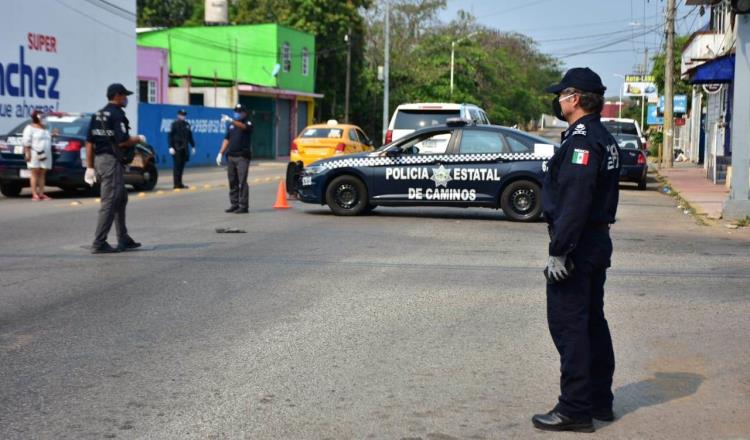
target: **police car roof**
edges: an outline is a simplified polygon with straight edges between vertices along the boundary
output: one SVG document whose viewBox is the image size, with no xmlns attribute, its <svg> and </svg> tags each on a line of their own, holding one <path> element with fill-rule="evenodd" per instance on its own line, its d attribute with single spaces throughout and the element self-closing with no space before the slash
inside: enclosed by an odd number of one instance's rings
<svg viewBox="0 0 750 440">
<path fill-rule="evenodd" d="M 398 106 L 398 110 L 459 110 L 463 107 L 461 106 L 465 106 L 478 107 L 474 104 L 462 103 L 406 103 Z"/>
</svg>

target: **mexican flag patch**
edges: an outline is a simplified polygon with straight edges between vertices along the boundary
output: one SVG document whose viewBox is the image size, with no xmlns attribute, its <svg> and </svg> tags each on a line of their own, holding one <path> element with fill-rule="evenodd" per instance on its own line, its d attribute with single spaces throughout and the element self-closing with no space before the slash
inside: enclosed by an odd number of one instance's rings
<svg viewBox="0 0 750 440">
<path fill-rule="evenodd" d="M 581 149 L 574 149 L 572 157 L 572 163 L 587 166 L 589 161 L 589 151 Z"/>
</svg>

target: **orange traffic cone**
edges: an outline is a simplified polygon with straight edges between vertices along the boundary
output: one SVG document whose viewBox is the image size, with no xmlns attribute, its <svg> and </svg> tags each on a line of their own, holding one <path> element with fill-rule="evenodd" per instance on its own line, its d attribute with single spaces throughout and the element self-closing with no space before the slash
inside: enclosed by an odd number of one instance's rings
<svg viewBox="0 0 750 440">
<path fill-rule="evenodd" d="M 289 209 L 290 207 L 287 201 L 285 185 L 284 181 L 280 180 L 278 188 L 277 196 L 275 204 L 273 206 L 274 209 Z"/>
</svg>

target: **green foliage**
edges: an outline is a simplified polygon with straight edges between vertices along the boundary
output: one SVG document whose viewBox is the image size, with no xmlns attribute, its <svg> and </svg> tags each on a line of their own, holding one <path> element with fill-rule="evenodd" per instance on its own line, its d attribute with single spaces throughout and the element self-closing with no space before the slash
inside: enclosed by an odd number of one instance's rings
<svg viewBox="0 0 750 440">
<path fill-rule="evenodd" d="M 685 94 L 690 97 L 692 90 L 692 86 L 684 80 L 680 79 L 681 73 L 681 59 L 679 55 L 682 51 L 690 37 L 688 36 L 676 36 L 674 40 L 674 63 L 673 67 L 674 89 L 674 94 Z M 652 58 L 653 62 L 652 73 L 654 76 L 660 94 L 664 94 L 665 88 L 665 62 L 666 54 L 662 52 Z"/>
<path fill-rule="evenodd" d="M 203 4 L 203 0 L 137 0 L 137 25 L 140 27 L 173 27 L 183 25 L 193 14 L 194 7 L 198 4 Z"/>
</svg>

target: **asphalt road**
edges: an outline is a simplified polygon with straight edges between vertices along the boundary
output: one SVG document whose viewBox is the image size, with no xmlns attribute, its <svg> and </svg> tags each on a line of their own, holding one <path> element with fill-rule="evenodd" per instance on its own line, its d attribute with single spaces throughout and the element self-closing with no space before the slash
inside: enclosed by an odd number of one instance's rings
<svg viewBox="0 0 750 440">
<path fill-rule="evenodd" d="M 55 194 L 51 202 L 0 198 L 0 439 L 446 439 L 573 438 L 533 430 L 530 415 L 550 409 L 558 393 L 558 361 L 546 325 L 543 275 L 547 236 L 544 224 L 511 223 L 495 210 L 378 208 L 372 215 L 358 218 L 334 217 L 327 208 L 295 203 L 289 211 L 271 209 L 283 165 L 265 164 L 251 168 L 251 215 L 223 214 L 228 203 L 222 175 L 217 171 L 190 172 L 185 181 L 193 190 L 132 194 L 127 219 L 133 237 L 144 243 L 143 251 L 95 257 L 83 249 L 92 239 L 97 207 L 95 200 Z M 599 423 L 591 438 L 750 439 L 750 232 L 699 225 L 652 185 L 649 192 L 623 188 L 618 222 L 612 231 L 615 254 L 607 285 L 606 307 L 616 350 L 615 423 Z M 229 226 L 245 229 L 247 234 L 216 234 L 214 229 Z"/>
</svg>

